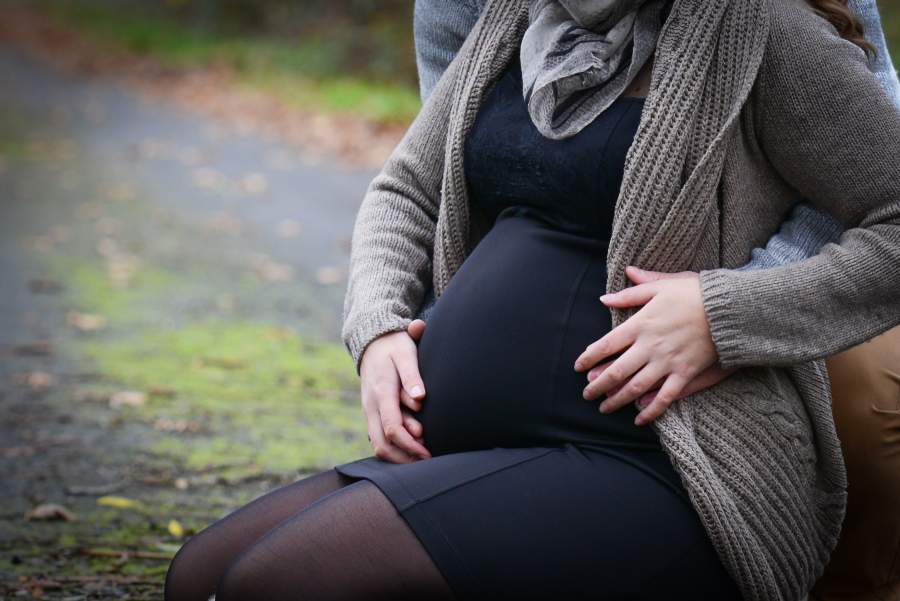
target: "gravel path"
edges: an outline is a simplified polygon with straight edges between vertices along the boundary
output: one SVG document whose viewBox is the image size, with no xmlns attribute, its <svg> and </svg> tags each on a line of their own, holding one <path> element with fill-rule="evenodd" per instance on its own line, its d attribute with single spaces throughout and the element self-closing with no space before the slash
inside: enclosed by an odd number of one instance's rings
<svg viewBox="0 0 900 601">
<path fill-rule="evenodd" d="M 64 74 L 10 46 L 0 46 L 0 373 L 0 487 L 6 492 L 0 513 L 0 597 L 58 599 L 157 599 L 168 559 L 187 536 L 238 505 L 279 484 L 367 452 L 354 372 L 338 336 L 353 218 L 373 172 L 322 161 L 315 165 L 289 146 L 241 130 L 240 124 L 205 119 L 111 81 Z"/>
</svg>

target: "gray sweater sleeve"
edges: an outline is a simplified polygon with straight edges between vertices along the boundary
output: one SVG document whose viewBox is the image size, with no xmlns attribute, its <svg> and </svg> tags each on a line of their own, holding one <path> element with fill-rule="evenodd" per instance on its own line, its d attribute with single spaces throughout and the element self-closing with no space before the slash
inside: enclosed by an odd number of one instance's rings
<svg viewBox="0 0 900 601">
<path fill-rule="evenodd" d="M 836 219 L 807 202 L 801 202 L 794 206 L 789 217 L 763 248 L 753 249 L 751 261 L 737 270 L 769 268 L 801 260 L 817 254 L 826 243 L 837 242 L 844 228 Z M 895 104 L 900 105 L 900 84 L 886 42 L 878 9 L 875 0 L 850 0 L 848 6 L 861 20 L 867 38 L 876 49 L 876 54 L 870 61 L 870 67 Z"/>
<path fill-rule="evenodd" d="M 900 111 L 887 94 L 859 48 L 840 37 L 834 27 L 803 4 L 773 2 L 771 40 L 752 101 L 761 148 L 788 183 L 818 208 L 834 216 L 846 228 L 836 243 L 826 243 L 816 255 L 774 268 L 753 270 L 713 269 L 699 272 L 704 304 L 721 365 L 728 368 L 758 365 L 788 365 L 824 358 L 861 343 L 900 324 L 900 162 Z M 792 41 L 800 37 L 809 42 L 798 45 Z"/>
<path fill-rule="evenodd" d="M 363 353 L 373 340 L 386 333 L 404 330 L 412 319 L 414 307 L 421 307 L 431 281 L 433 252 L 439 209 L 449 122 L 453 97 L 452 90 L 461 66 L 458 53 L 442 75 L 403 138 L 388 158 L 382 170 L 372 181 L 359 208 L 353 228 L 347 291 L 344 298 L 341 337 L 355 364 L 358 374 Z M 468 36 L 459 51 L 464 51 L 475 36 Z"/>
</svg>

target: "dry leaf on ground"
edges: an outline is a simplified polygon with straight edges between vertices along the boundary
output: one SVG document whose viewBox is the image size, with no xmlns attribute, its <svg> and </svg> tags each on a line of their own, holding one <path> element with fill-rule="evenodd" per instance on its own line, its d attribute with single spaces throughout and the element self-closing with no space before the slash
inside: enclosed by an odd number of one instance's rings
<svg viewBox="0 0 900 601">
<path fill-rule="evenodd" d="M 75 514 L 65 507 L 61 505 L 52 503 L 44 503 L 36 506 L 24 514 L 24 518 L 31 521 L 36 520 L 42 520 L 49 521 L 53 520 L 72 521 L 76 519 Z"/>
</svg>

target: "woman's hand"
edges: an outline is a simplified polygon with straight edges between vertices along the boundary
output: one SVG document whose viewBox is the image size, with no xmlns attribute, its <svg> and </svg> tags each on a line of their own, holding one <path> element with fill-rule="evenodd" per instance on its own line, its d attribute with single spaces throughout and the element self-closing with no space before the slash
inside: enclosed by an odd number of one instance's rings
<svg viewBox="0 0 900 601">
<path fill-rule="evenodd" d="M 416 342 L 424 329 L 424 321 L 413 320 L 406 331 L 385 333 L 368 344 L 360 363 L 361 395 L 363 410 L 367 421 L 369 437 L 376 457 L 395 463 L 406 463 L 431 457 L 422 440 L 422 426 L 401 404 L 410 410 L 417 411 L 421 409 L 421 401 L 425 395 L 424 384 L 419 373 Z"/>
<path fill-rule="evenodd" d="M 703 306 L 698 274 L 694 272 L 664 273 L 645 272 L 629 265 L 625 274 L 637 285 L 600 298 L 607 306 L 618 307 L 645 306 L 626 321 L 592 344 L 575 361 L 575 371 L 591 370 L 583 396 L 590 401 L 606 393 L 613 393 L 599 406 L 602 412 L 607 413 L 618 409 L 652 390 L 662 382 L 652 401 L 634 420 L 638 426 L 658 418 L 675 399 L 686 395 L 685 390 L 690 382 L 717 362 L 717 353 L 710 334 Z M 622 352 L 621 356 L 599 367 L 599 362 L 610 355 Z M 728 373 L 720 370 L 714 377 Z"/>
</svg>

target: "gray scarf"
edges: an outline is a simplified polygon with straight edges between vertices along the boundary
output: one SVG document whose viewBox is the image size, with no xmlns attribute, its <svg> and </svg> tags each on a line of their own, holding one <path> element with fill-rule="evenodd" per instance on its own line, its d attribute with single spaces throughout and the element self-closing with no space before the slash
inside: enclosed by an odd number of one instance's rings
<svg viewBox="0 0 900 601">
<path fill-rule="evenodd" d="M 521 60 L 523 80 L 523 92 L 532 120 L 539 131 L 547 138 L 560 139 L 575 135 L 608 107 L 632 82 L 654 52 L 661 27 L 662 12 L 667 0 L 532 0 L 529 12 L 529 25 L 521 41 Z"/>
</svg>

